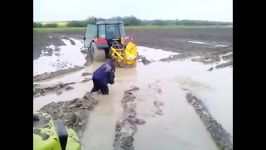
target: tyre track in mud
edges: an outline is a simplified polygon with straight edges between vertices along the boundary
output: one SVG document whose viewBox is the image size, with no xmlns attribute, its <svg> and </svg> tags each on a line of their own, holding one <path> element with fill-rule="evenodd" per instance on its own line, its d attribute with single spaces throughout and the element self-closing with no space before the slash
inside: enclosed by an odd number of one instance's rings
<svg viewBox="0 0 266 150">
<path fill-rule="evenodd" d="M 136 109 L 138 105 L 136 99 L 139 97 L 136 97 L 136 91 L 140 90 L 141 89 L 135 86 L 132 86 L 129 90 L 125 91 L 124 94 L 123 98 L 121 102 L 123 108 L 123 112 L 122 116 L 117 122 L 115 129 L 115 139 L 113 144 L 114 150 L 134 150 L 134 136 L 138 129 L 137 126 L 145 124 L 146 122 L 145 120 L 138 117 Z M 154 101 L 153 102 L 153 106 L 155 107 L 155 111 L 154 114 L 160 115 L 164 115 L 161 107 L 162 106 L 164 105 L 162 101 L 155 97 L 153 97 Z M 148 88 L 155 92 L 160 94 L 162 91 L 156 83 L 158 82 L 148 85 Z"/>
<path fill-rule="evenodd" d="M 160 97 L 158 99 L 158 95 L 157 97 L 153 97 L 154 101 L 153 102 L 154 107 L 156 108 L 155 113 L 155 114 L 159 115 L 163 115 L 163 112 L 161 107 L 165 105 L 164 104 L 161 100 Z M 160 81 L 156 81 L 155 83 L 151 84 L 148 85 L 148 88 L 152 89 L 154 93 L 155 91 L 156 95 L 157 93 L 160 94 L 162 93 L 162 91 L 160 87 L 159 87 L 157 83 Z"/>
<path fill-rule="evenodd" d="M 124 96 L 121 102 L 122 103 L 123 111 L 123 115 L 117 122 L 115 129 L 116 133 L 115 134 L 115 139 L 113 144 L 114 150 L 134 150 L 134 143 L 133 145 L 134 139 L 134 134 L 136 133 L 137 129 L 137 125 L 140 125 L 145 123 L 145 121 L 141 119 L 137 118 L 137 115 L 136 110 L 137 104 L 135 100 L 136 98 L 134 95 L 134 91 L 136 91 L 140 89 L 136 87 L 133 87 L 133 88 L 124 92 Z"/>
<path fill-rule="evenodd" d="M 39 81 L 43 80 L 50 79 L 57 76 L 66 74 L 77 71 L 84 69 L 84 67 L 76 66 L 75 67 L 66 69 L 59 70 L 54 72 L 47 72 L 33 76 L 33 81 Z"/>
<path fill-rule="evenodd" d="M 76 82 L 70 82 L 68 83 L 59 83 L 55 85 L 46 85 L 34 84 L 33 87 L 33 97 L 46 96 L 44 95 L 51 92 L 55 92 L 59 95 L 62 94 L 62 90 L 72 90 L 73 88 L 73 87 L 69 85 L 76 84 Z"/>
<path fill-rule="evenodd" d="M 212 116 L 207 108 L 202 101 L 196 97 L 191 94 L 193 93 L 187 93 L 186 98 L 189 104 L 190 103 L 192 105 L 196 112 L 199 116 L 203 123 L 206 127 L 208 131 L 211 135 L 214 141 L 220 149 L 225 150 L 233 150 L 233 144 L 231 135 L 223 128 L 221 124 L 216 121 Z"/>
<path fill-rule="evenodd" d="M 69 85 L 73 85 L 79 83 L 84 83 L 89 81 L 93 79 L 87 77 L 86 78 L 79 82 L 72 82 L 64 83 L 60 82 L 56 84 L 39 84 L 37 83 L 33 84 L 33 98 L 35 98 L 41 96 L 45 96 L 47 94 L 54 93 L 54 92 L 58 94 L 56 95 L 59 95 L 63 93 L 63 91 L 68 91 L 73 89 L 75 88 Z M 82 76 L 85 76 L 89 74 L 90 73 L 83 73 Z"/>
</svg>

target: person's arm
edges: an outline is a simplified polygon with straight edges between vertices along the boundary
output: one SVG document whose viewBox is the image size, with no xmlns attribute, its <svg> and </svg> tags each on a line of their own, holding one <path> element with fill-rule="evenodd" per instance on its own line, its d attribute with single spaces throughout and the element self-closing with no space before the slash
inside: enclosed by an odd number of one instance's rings
<svg viewBox="0 0 266 150">
<path fill-rule="evenodd" d="M 113 71 L 110 71 L 108 74 L 108 79 L 110 84 L 114 84 L 114 81 L 115 75 Z"/>
</svg>

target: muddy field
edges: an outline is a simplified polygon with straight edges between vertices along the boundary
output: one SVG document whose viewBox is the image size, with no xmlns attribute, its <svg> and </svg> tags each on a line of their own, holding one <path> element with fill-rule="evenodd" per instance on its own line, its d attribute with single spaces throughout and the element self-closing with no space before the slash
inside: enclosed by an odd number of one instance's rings
<svg viewBox="0 0 266 150">
<path fill-rule="evenodd" d="M 170 61 L 181 60 L 197 56 L 197 58 L 193 58 L 192 61 L 201 62 L 205 64 L 211 64 L 221 62 L 223 62 L 209 69 L 210 72 L 215 68 L 217 69 L 233 65 L 233 57 L 232 28 L 191 28 L 165 29 L 151 29 L 147 30 L 141 29 L 130 29 L 126 30 L 127 35 L 134 37 L 136 44 L 142 46 L 174 52 L 179 55 L 172 55 L 168 58 L 164 58 L 160 61 Z M 85 29 L 84 27 L 84 31 L 64 31 L 46 32 L 42 33 L 34 32 L 34 50 L 33 52 L 34 56 L 34 60 L 38 59 L 41 56 L 51 56 L 53 55 L 60 56 L 59 51 L 60 47 L 68 47 L 67 43 L 64 41 L 68 41 L 69 44 L 79 50 L 83 45 L 83 38 Z M 47 79 L 67 72 L 79 70 L 84 64 L 80 65 L 81 62 L 80 59 L 78 65 L 61 60 L 58 59 L 56 60 L 61 63 L 54 62 L 53 66 L 57 68 L 52 71 L 51 70 L 52 74 L 45 74 L 45 69 L 39 69 L 37 70 L 43 70 L 39 73 L 34 73 L 34 80 Z M 150 60 L 147 60 L 141 56 L 139 56 L 143 61 L 141 62 L 148 64 Z M 73 61 L 77 60 L 82 56 L 77 56 Z M 36 68 L 46 68 L 44 67 L 37 67 L 33 69 L 36 70 Z M 41 63 L 48 61 L 43 59 Z M 65 71 L 56 72 L 59 70 L 64 70 L 65 68 Z M 68 57 L 72 57 L 71 53 Z M 82 63 L 86 64 L 86 60 Z M 86 57 L 84 54 L 84 58 Z M 72 69 L 67 70 L 69 68 Z"/>
<path fill-rule="evenodd" d="M 181 53 L 189 53 L 189 52 L 193 53 L 198 54 L 198 52 L 206 52 L 215 51 L 212 46 L 203 44 L 201 45 L 190 44 L 189 41 L 199 41 L 204 42 L 215 45 L 232 45 L 232 28 L 186 28 L 182 29 L 159 29 L 144 30 L 146 31 L 140 30 L 131 30 L 127 31 L 127 35 L 131 35 L 134 37 L 137 44 L 140 45 L 153 48 L 157 48 Z M 232 48 L 231 46 L 231 50 L 232 52 Z"/>
<path fill-rule="evenodd" d="M 115 85 L 109 85 L 110 94 L 106 96 L 89 92 L 93 85 L 91 79 L 93 71 L 104 62 L 87 63 L 87 56 L 81 52 L 83 32 L 72 32 L 34 33 L 34 77 L 33 94 L 34 111 L 38 111 L 51 113 L 54 118 L 63 120 L 66 126 L 73 128 L 79 135 L 82 149 L 113 150 L 140 150 L 151 149 L 155 150 L 166 149 L 181 149 L 185 150 L 192 149 L 199 150 L 232 149 L 232 82 L 233 60 L 232 28 L 182 28 L 178 29 L 131 29 L 126 31 L 127 34 L 133 36 L 138 47 L 138 64 L 132 68 L 116 68 Z"/>
<path fill-rule="evenodd" d="M 147 30 L 139 29 L 134 29 L 126 30 L 127 35 L 133 36 L 137 45 L 138 45 L 170 51 L 176 52 L 184 54 L 184 57 L 191 56 L 210 56 L 220 54 L 224 54 L 228 52 L 232 52 L 233 48 L 233 33 L 232 28 L 192 28 L 190 29 L 182 28 L 180 29 L 151 29 Z M 57 46 L 61 46 L 65 44 L 61 40 L 62 36 L 71 37 L 79 39 L 83 39 L 84 33 L 83 31 L 75 32 L 71 31 L 71 32 L 65 31 L 67 32 L 62 32 L 50 33 L 34 33 L 34 59 L 39 57 L 42 49 L 46 46 L 52 43 Z M 197 43 L 197 41 L 204 42 L 202 43 Z M 232 55 L 228 56 L 232 59 Z"/>
<path fill-rule="evenodd" d="M 72 37 L 78 39 L 83 39 L 84 32 L 72 32 L 66 31 L 68 32 L 54 32 L 42 33 L 38 33 L 34 32 L 33 37 L 33 58 L 36 59 L 40 57 L 42 50 L 46 49 L 46 45 L 47 46 L 51 44 L 52 44 L 56 46 L 62 46 L 66 44 L 61 40 L 63 36 L 64 37 Z M 46 50 L 49 51 L 49 49 Z"/>
</svg>

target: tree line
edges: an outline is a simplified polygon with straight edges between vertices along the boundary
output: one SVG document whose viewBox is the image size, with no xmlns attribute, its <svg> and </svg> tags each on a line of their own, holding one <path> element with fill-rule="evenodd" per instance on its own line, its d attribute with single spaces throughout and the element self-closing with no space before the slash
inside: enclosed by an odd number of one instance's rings
<svg viewBox="0 0 266 150">
<path fill-rule="evenodd" d="M 119 20 L 123 21 L 125 26 L 144 26 L 148 25 L 155 26 L 160 26 L 179 25 L 183 25 L 187 26 L 191 25 L 195 26 L 197 25 L 201 26 L 208 25 L 232 25 L 232 23 L 230 22 L 222 22 L 214 21 L 194 20 L 178 20 L 180 19 L 172 20 L 162 20 L 158 19 L 154 20 L 141 20 L 134 16 L 128 16 L 124 17 L 114 17 L 107 19 L 101 18 L 89 17 L 88 19 L 79 21 L 70 21 L 65 25 L 68 27 L 86 27 L 88 23 L 89 24 L 94 24 L 97 22 L 95 21 L 112 20 Z M 58 27 L 58 24 L 56 23 L 41 24 L 41 23 L 34 22 L 33 25 L 34 28 L 38 28 L 45 27 L 49 28 L 50 27 Z"/>
</svg>

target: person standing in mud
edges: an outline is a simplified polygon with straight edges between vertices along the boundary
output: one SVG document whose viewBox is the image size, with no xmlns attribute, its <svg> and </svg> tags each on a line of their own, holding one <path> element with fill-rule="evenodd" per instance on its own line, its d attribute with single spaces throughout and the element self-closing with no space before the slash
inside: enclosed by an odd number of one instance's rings
<svg viewBox="0 0 266 150">
<path fill-rule="evenodd" d="M 108 95 L 109 93 L 108 83 L 109 84 L 114 84 L 115 72 L 115 59 L 113 58 L 109 59 L 107 59 L 105 64 L 101 65 L 93 74 L 92 78 L 93 82 L 93 86 L 94 85 L 91 91 L 92 92 L 96 92 L 100 91 L 102 94 L 103 95 Z"/>
</svg>

